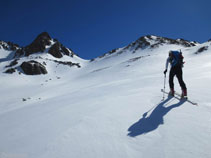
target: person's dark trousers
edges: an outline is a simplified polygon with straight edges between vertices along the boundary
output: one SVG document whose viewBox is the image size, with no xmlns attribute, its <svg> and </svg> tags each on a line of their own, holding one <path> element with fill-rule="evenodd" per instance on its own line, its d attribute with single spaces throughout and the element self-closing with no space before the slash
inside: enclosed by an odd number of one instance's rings
<svg viewBox="0 0 211 158">
<path fill-rule="evenodd" d="M 183 80 L 182 73 L 182 67 L 178 66 L 174 66 L 173 68 L 172 66 L 169 74 L 169 85 L 171 89 L 174 89 L 174 85 L 173 81 L 175 74 L 179 82 L 180 86 L 182 89 L 182 90 L 186 90 L 186 86 Z"/>
</svg>

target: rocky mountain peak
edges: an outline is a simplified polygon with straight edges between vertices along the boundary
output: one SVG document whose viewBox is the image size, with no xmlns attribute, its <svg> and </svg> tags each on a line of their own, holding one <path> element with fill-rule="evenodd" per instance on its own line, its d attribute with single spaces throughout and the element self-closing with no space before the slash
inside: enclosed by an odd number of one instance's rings
<svg viewBox="0 0 211 158">
<path fill-rule="evenodd" d="M 157 47 L 164 44 L 171 44 L 180 45 L 184 47 L 191 47 L 196 45 L 197 44 L 196 42 L 192 42 L 187 40 L 185 40 L 181 38 L 177 39 L 173 39 L 169 38 L 156 36 L 152 35 L 146 35 L 148 36 L 144 36 L 148 41 L 148 42 L 152 43 L 150 44 L 151 46 L 151 48 Z"/>
<path fill-rule="evenodd" d="M 24 55 L 29 56 L 31 54 L 39 52 L 45 52 L 43 51 L 47 48 L 45 47 L 51 45 L 51 41 L 52 39 L 48 33 L 46 32 L 44 32 L 39 35 L 37 37 L 31 44 L 25 47 L 25 52 L 26 54 Z"/>
<path fill-rule="evenodd" d="M 45 40 L 51 40 L 51 39 L 50 35 L 46 32 L 43 32 L 39 34 L 35 40 L 35 41 L 38 40 L 38 41 Z"/>
<path fill-rule="evenodd" d="M 15 49 L 16 51 L 10 53 L 11 58 L 6 58 L 1 61 L 7 61 L 8 63 L 9 64 L 5 66 L 5 73 L 12 73 L 19 72 L 19 74 L 23 73 L 27 75 L 32 75 L 47 74 L 48 72 L 47 68 L 45 66 L 52 62 L 58 65 L 64 65 L 70 67 L 75 67 L 79 68 L 81 67 L 79 62 L 75 62 L 78 60 L 73 59 L 73 63 L 72 61 L 72 57 L 73 58 L 75 54 L 69 49 L 62 45 L 58 40 L 51 38 L 49 34 L 46 32 L 44 32 L 40 34 L 32 41 L 32 43 L 24 47 L 18 47 Z M 2 47 L 5 49 L 14 48 L 11 46 L 15 46 L 10 42 L 11 43 L 5 43 L 7 42 L 0 41 L 0 48 Z M 66 56 L 70 56 L 69 57 L 69 61 L 67 61 L 67 57 L 63 60 L 62 57 Z M 56 58 L 55 59 L 49 58 L 49 54 Z M 26 57 L 28 58 L 23 58 Z M 62 59 L 57 59 L 60 58 Z"/>
<path fill-rule="evenodd" d="M 19 45 L 15 44 L 11 42 L 7 42 L 3 41 L 0 40 L 0 49 L 4 49 L 10 51 L 14 51 L 18 49 L 19 49 Z"/>
<path fill-rule="evenodd" d="M 44 52 L 46 48 L 46 46 L 50 46 L 51 44 L 52 39 L 48 33 L 46 32 L 42 32 L 44 33 L 39 34 L 31 44 L 17 50 L 15 54 L 15 57 L 18 57 L 23 55 L 24 56 L 28 56 L 32 54 L 40 52 Z"/>
<path fill-rule="evenodd" d="M 52 39 L 48 33 L 46 32 L 42 32 L 44 33 L 39 34 L 36 38 L 29 46 L 40 46 L 44 47 L 51 44 L 51 42 L 50 42 Z"/>
<path fill-rule="evenodd" d="M 121 54 L 129 50 L 130 52 L 135 53 L 140 50 L 149 49 L 153 49 L 158 48 L 165 45 L 176 45 L 186 47 L 190 47 L 195 46 L 199 43 L 195 42 L 193 42 L 185 40 L 181 38 L 179 39 L 174 39 L 163 37 L 152 35 L 146 35 L 141 37 L 135 41 L 131 43 L 122 49 L 113 49 L 113 50 L 106 53 L 99 57 L 100 58 L 102 58 L 106 56 L 106 55 L 110 55 L 115 53 L 120 54 Z M 90 60 L 92 61 L 96 60 L 94 59 Z"/>
<path fill-rule="evenodd" d="M 65 55 L 73 57 L 74 53 L 69 49 L 63 46 L 60 42 L 55 39 L 52 39 L 48 33 L 46 32 L 42 32 L 44 33 L 39 34 L 31 44 L 16 51 L 15 57 L 26 56 L 40 52 L 43 52 L 48 53 L 57 58 L 60 58 L 64 56 L 62 55 Z M 49 49 L 46 49 L 47 48 Z"/>
<path fill-rule="evenodd" d="M 159 47 L 165 44 L 169 44 L 180 45 L 184 47 L 191 47 L 196 45 L 198 43 L 188 41 L 183 39 L 172 39 L 164 37 L 162 37 L 151 35 L 145 35 L 147 36 L 143 36 L 139 38 L 139 39 L 128 45 L 125 49 L 132 48 L 134 49 L 134 52 L 139 49 L 151 48 L 151 49 Z"/>
</svg>

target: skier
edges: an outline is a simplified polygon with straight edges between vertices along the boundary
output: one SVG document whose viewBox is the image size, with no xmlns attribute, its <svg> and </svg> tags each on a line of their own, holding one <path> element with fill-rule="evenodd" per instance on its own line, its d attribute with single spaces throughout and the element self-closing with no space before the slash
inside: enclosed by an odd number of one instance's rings
<svg viewBox="0 0 211 158">
<path fill-rule="evenodd" d="M 173 81 L 175 74 L 179 82 L 180 86 L 182 90 L 182 94 L 181 96 L 182 98 L 187 97 L 187 89 L 185 84 L 183 80 L 182 73 L 182 68 L 184 63 L 183 61 L 183 57 L 181 52 L 177 51 L 169 51 L 169 56 L 166 61 L 166 68 L 164 72 L 165 76 L 166 74 L 168 69 L 168 65 L 170 62 L 171 66 L 171 67 L 169 75 L 169 82 L 170 90 L 169 95 L 175 96 L 174 95 L 174 85 Z"/>
</svg>

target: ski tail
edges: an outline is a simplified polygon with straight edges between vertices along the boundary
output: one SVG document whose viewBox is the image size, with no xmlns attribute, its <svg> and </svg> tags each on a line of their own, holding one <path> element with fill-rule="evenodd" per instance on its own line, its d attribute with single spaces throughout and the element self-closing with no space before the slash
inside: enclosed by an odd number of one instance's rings
<svg viewBox="0 0 211 158">
<path fill-rule="evenodd" d="M 197 105 L 199 104 L 195 102 L 190 100 L 188 97 L 182 97 L 182 95 L 177 92 L 176 93 L 175 91 L 174 96 L 171 96 L 180 100 L 184 100 L 193 105 L 199 106 Z M 161 92 L 168 94 L 170 94 L 168 92 L 164 91 L 164 89 L 161 89 Z"/>
</svg>

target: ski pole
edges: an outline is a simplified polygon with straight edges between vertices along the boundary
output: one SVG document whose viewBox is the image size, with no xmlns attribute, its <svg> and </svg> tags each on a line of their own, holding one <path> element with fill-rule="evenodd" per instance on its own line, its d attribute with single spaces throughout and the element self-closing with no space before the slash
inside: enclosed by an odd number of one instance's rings
<svg viewBox="0 0 211 158">
<path fill-rule="evenodd" d="M 166 73 L 164 76 L 164 86 L 163 97 L 163 101 L 165 98 L 165 92 L 164 94 L 165 90 L 166 78 Z"/>
</svg>

